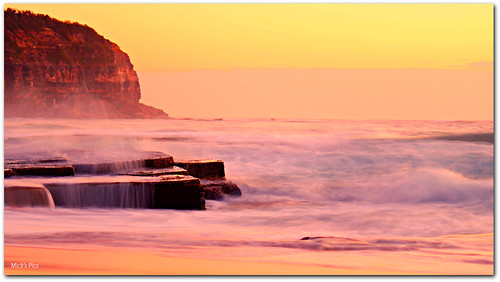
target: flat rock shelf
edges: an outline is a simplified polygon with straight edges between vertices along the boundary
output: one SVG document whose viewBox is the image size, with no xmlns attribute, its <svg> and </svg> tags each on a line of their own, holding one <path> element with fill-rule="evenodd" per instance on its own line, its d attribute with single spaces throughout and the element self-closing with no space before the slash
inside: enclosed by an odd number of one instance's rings
<svg viewBox="0 0 500 282">
<path fill-rule="evenodd" d="M 105 208 L 183 209 L 206 210 L 206 200 L 222 200 L 228 196 L 242 196 L 239 186 L 225 179 L 224 164 L 221 160 L 184 160 L 175 162 L 172 156 L 159 152 L 144 152 L 144 157 L 136 160 L 120 160 L 112 162 L 90 163 L 75 163 L 60 157 L 41 160 L 9 160 L 5 161 L 4 178 L 5 206 L 61 207 L 74 208 L 86 208 L 90 207 Z"/>
</svg>

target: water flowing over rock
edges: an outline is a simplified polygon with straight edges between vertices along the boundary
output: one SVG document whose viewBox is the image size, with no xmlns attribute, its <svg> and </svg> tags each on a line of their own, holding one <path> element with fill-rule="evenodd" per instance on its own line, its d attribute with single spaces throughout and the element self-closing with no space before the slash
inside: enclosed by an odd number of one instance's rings
<svg viewBox="0 0 500 282">
<path fill-rule="evenodd" d="M 81 174 L 104 174 L 116 172 L 129 169 L 134 169 L 146 166 L 145 165 L 143 160 L 131 160 L 127 161 L 121 161 L 105 163 L 80 164 L 73 164 L 76 173 Z"/>
<path fill-rule="evenodd" d="M 173 157 L 167 154 L 160 152 L 155 152 L 147 151 L 137 155 L 138 159 L 132 160 L 119 160 L 111 162 L 95 163 L 71 163 L 67 160 L 63 158 L 54 158 L 34 160 L 5 160 L 5 169 L 4 173 L 5 177 L 13 175 L 51 176 L 71 176 L 77 174 L 107 174 L 111 173 L 116 174 L 130 174 L 131 169 L 134 173 L 138 169 L 142 170 L 145 174 L 149 171 L 149 175 L 174 174 L 187 174 L 187 171 L 181 168 L 172 169 Z"/>
<path fill-rule="evenodd" d="M 233 196 L 241 196 L 241 191 L 237 185 L 225 179 L 224 164 L 221 160 L 196 160 L 175 162 L 172 156 L 161 152 L 145 151 L 132 154 L 139 159 L 131 160 L 117 160 L 110 162 L 78 164 L 61 157 L 52 157 L 43 159 L 15 160 L 6 160 L 4 164 L 6 178 L 9 174 L 13 175 L 4 181 L 7 206 L 52 206 L 74 208 L 96 207 L 101 208 L 136 208 L 159 209 L 190 209 L 201 210 L 206 209 L 204 200 L 223 200 L 226 195 Z M 183 164 L 187 169 L 173 165 L 176 163 Z"/>
<path fill-rule="evenodd" d="M 173 157 L 169 155 L 158 152 L 146 152 L 146 157 L 136 160 L 131 160 L 111 162 L 107 163 L 87 164 L 73 164 L 74 169 L 78 173 L 91 174 L 95 174 L 116 173 L 122 171 L 128 171 L 140 168 L 160 169 L 164 168 L 168 168 L 172 166 L 173 162 Z"/>
<path fill-rule="evenodd" d="M 5 28 L 4 87 L 5 117 L 85 118 L 165 118 L 169 116 L 161 110 L 140 103 L 141 94 L 139 80 L 127 54 L 120 50 L 119 46 L 106 39 L 90 27 L 76 23 L 64 22 L 52 18 L 46 15 L 35 14 L 28 11 L 22 12 L 8 8 L 4 13 Z"/>
<path fill-rule="evenodd" d="M 56 206 L 76 208 L 94 207 L 109 208 L 144 208 L 167 209 L 196 209 L 201 210 L 205 209 L 205 201 L 199 179 L 190 176 L 180 175 L 167 175 L 169 176 L 155 177 L 113 176 L 103 177 L 81 177 L 74 179 L 56 179 L 58 178 L 44 180 L 44 186 L 48 188 L 53 197 Z"/>
<path fill-rule="evenodd" d="M 16 185 L 5 185 L 4 190 L 4 202 L 5 206 L 26 207 L 24 206 L 33 207 L 43 207 L 54 208 L 55 206 L 53 199 L 50 192 L 46 188 L 41 185 L 27 184 L 20 184 Z"/>
</svg>

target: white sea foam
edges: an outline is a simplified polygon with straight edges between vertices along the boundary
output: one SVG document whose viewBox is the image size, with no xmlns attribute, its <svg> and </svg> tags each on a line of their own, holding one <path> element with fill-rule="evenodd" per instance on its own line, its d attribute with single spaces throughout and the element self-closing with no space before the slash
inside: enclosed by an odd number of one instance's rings
<svg viewBox="0 0 500 282">
<path fill-rule="evenodd" d="M 65 157 L 68 161 L 85 163 L 133 159 L 143 151 L 161 151 L 179 158 L 215 158 L 224 160 L 227 178 L 241 186 L 242 198 L 229 198 L 223 202 L 207 201 L 207 211 L 178 211 L 168 210 L 40 208 L 5 209 L 6 244 L 84 244 L 115 245 L 145 248 L 185 248 L 202 245 L 235 246 L 257 245 L 272 248 L 299 248 L 319 250 L 331 250 L 346 248 L 346 244 L 326 239 L 300 243 L 300 238 L 308 236 L 327 236 L 357 238 L 371 236 L 380 239 L 402 236 L 438 236 L 450 234 L 489 233 L 493 231 L 493 144 L 470 138 L 455 139 L 427 137 L 475 134 L 492 134 L 493 122 L 409 121 L 350 121 L 244 120 L 71 120 L 5 119 L 5 158 L 14 160 L 53 157 Z M 415 243 L 382 243 L 378 241 L 365 248 L 417 248 Z M 431 244 L 424 248 L 437 247 Z"/>
</svg>

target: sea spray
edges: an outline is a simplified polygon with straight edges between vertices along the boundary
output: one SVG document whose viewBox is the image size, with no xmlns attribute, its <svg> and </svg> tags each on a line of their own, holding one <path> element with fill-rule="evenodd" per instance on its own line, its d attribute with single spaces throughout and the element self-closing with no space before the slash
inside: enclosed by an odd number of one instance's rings
<svg viewBox="0 0 500 282">
<path fill-rule="evenodd" d="M 5 119 L 5 158 L 10 159 L 41 158 L 58 156 L 77 163 L 96 163 L 114 157 L 114 161 L 126 160 L 143 151 L 161 151 L 181 159 L 198 158 L 224 159 L 226 177 L 241 187 L 242 197 L 206 202 L 207 209 L 202 211 L 157 210 L 99 207 L 73 208 L 5 208 L 5 246 L 45 246 L 86 249 L 107 248 L 146 250 L 182 257 L 218 258 L 226 260 L 261 258 L 282 258 L 288 263 L 308 264 L 302 258 L 314 257 L 314 262 L 323 265 L 350 264 L 344 259 L 348 251 L 356 258 L 384 257 L 384 252 L 391 252 L 390 256 L 410 251 L 413 259 L 458 262 L 471 269 L 492 263 L 493 201 L 493 144 L 484 141 L 484 137 L 493 134 L 493 122 L 435 121 L 412 121 L 244 120 L 93 120 L 91 127 L 88 120 L 63 120 Z M 111 188 L 112 193 L 123 196 L 117 206 L 131 202 L 131 188 Z M 429 138 L 429 136 L 462 136 L 458 138 Z M 322 237 L 314 240 L 299 240 L 305 237 Z M 97 187 L 91 194 L 103 194 Z M 87 199 L 80 194 L 69 197 Z M 135 198 L 147 199 L 134 193 Z M 78 181 L 78 173 L 71 181 Z"/>
</svg>

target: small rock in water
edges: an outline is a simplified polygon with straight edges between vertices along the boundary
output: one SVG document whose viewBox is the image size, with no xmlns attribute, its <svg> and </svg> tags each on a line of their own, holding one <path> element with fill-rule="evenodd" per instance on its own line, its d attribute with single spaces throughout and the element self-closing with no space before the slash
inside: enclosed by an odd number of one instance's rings
<svg viewBox="0 0 500 282">
<path fill-rule="evenodd" d="M 202 179 L 201 184 L 205 193 L 205 198 L 211 200 L 218 200 L 223 199 L 224 195 L 223 194 L 234 196 L 241 196 L 241 191 L 239 187 L 235 184 L 231 182 L 224 179 Z"/>
<path fill-rule="evenodd" d="M 201 187 L 203 187 L 204 195 L 205 199 L 208 200 L 221 200 L 224 198 L 222 190 L 222 187 L 217 185 L 205 185 Z"/>
<path fill-rule="evenodd" d="M 175 165 L 183 168 L 187 170 L 188 174 L 200 178 L 206 178 L 213 177 L 220 178 L 225 176 L 224 163 L 220 160 L 184 160 L 182 161 L 175 161 Z"/>
<path fill-rule="evenodd" d="M 335 244 L 339 244 L 360 245 L 364 245 L 368 244 L 368 243 L 355 239 L 343 237 L 327 236 L 317 236 L 313 237 L 304 237 L 299 240 L 320 240 L 327 241 L 330 243 Z"/>
<path fill-rule="evenodd" d="M 235 184 L 229 181 L 223 181 L 225 182 L 221 183 L 222 187 L 222 191 L 225 195 L 226 194 L 234 196 L 241 196 L 241 189 Z"/>
<path fill-rule="evenodd" d="M 299 240 L 311 240 L 320 239 L 331 238 L 335 238 L 337 237 L 329 236 L 318 236 L 314 237 L 304 237 Z"/>
</svg>

